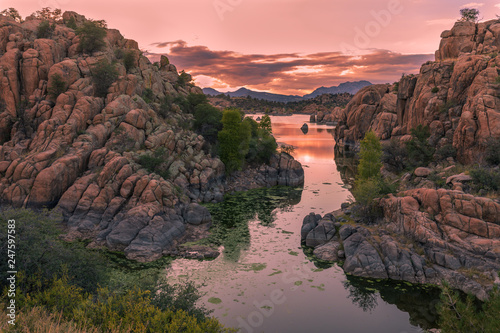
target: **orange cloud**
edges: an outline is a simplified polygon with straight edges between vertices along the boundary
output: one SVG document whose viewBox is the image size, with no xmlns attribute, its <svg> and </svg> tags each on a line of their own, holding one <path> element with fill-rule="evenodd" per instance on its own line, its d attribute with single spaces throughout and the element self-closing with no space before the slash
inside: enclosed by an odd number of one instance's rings
<svg viewBox="0 0 500 333">
<path fill-rule="evenodd" d="M 374 50 L 368 54 L 355 56 L 345 55 L 339 52 L 325 52 L 309 54 L 288 53 L 267 55 L 259 54 L 243 54 L 231 51 L 214 51 L 205 46 L 190 46 L 184 41 L 178 41 L 153 43 L 154 47 L 165 48 L 167 57 L 180 69 L 184 69 L 195 77 L 200 77 L 199 84 L 203 86 L 234 88 L 244 86 L 251 89 L 276 93 L 304 95 L 321 86 L 333 86 L 346 81 L 361 80 L 367 80 L 376 83 L 394 82 L 399 79 L 402 73 L 414 73 L 418 71 L 422 63 L 433 59 L 433 55 L 424 54 L 408 55 L 393 52 L 386 50 Z M 148 54 L 152 60 L 158 60 L 160 54 Z"/>
</svg>

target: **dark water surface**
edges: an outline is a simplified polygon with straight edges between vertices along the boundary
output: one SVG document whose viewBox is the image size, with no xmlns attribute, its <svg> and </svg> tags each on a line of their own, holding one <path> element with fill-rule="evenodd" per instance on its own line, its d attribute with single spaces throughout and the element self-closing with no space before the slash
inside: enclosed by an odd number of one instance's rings
<svg viewBox="0 0 500 333">
<path fill-rule="evenodd" d="M 308 120 L 308 116 L 295 115 L 288 117 L 272 117 L 273 133 L 279 142 L 297 147 L 292 155 L 303 164 L 305 172 L 305 188 L 281 188 L 263 189 L 229 196 L 224 203 L 210 206 L 213 218 L 219 222 L 212 236 L 220 240 L 223 248 L 222 255 L 212 261 L 178 259 L 173 262 L 168 277 L 171 282 L 186 278 L 205 283 L 203 302 L 221 322 L 228 326 L 240 327 L 242 332 L 421 332 L 423 328 L 434 327 L 434 308 L 438 295 L 433 288 L 417 288 L 405 283 L 395 283 L 362 279 L 346 276 L 338 266 L 323 268 L 310 260 L 300 245 L 300 230 L 304 216 L 311 212 L 323 214 L 339 208 L 349 197 L 350 193 L 341 178 L 334 161 L 334 141 L 331 127 L 309 124 L 308 134 L 301 133 L 300 126 Z"/>
</svg>

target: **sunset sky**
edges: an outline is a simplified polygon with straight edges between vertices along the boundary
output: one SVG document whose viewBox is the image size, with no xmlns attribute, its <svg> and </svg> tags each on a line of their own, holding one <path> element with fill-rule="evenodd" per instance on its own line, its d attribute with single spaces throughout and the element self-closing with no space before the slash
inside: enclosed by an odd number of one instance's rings
<svg viewBox="0 0 500 333">
<path fill-rule="evenodd" d="M 120 0 L 0 0 L 0 8 L 15 7 L 24 17 L 43 7 L 58 8 L 75 11 L 89 18 L 107 20 L 108 27 L 119 29 L 125 37 L 136 40 L 142 49 L 152 53 L 165 53 L 179 70 L 185 70 L 194 76 L 198 85 L 225 91 L 245 86 L 250 89 L 278 93 L 303 95 L 321 86 L 332 86 L 347 81 L 368 80 L 374 83 L 394 82 L 404 73 L 417 73 L 422 63 L 434 59 L 434 51 L 438 48 L 441 32 L 451 28 L 459 16 L 459 8 L 468 7 L 480 9 L 482 20 L 494 19 L 496 14 L 500 14 L 500 0 L 474 2 L 457 0 L 295 0 L 153 0 L 134 1 Z"/>
</svg>

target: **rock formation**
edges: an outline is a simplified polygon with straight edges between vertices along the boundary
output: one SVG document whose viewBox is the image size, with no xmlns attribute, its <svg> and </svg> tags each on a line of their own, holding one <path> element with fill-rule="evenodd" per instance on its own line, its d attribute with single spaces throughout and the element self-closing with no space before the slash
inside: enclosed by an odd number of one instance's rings
<svg viewBox="0 0 500 333">
<path fill-rule="evenodd" d="M 399 82 L 393 85 L 378 85 L 366 87 L 359 91 L 344 110 L 335 110 L 332 117 L 339 122 L 335 132 L 336 141 L 342 146 L 355 145 L 364 135 L 366 131 L 373 130 L 380 139 L 399 138 L 409 134 L 411 129 L 420 124 L 430 126 L 433 143 L 439 147 L 452 144 L 457 150 L 459 162 L 466 163 L 482 161 L 488 138 L 500 138 L 500 90 L 499 75 L 500 57 L 498 53 L 500 45 L 500 20 L 492 20 L 483 23 L 457 22 L 451 30 L 442 33 L 442 39 L 434 62 L 428 62 L 421 67 L 420 74 L 404 76 Z"/>
<path fill-rule="evenodd" d="M 500 283 L 497 273 L 500 269 L 500 204 L 490 199 L 465 194 L 460 191 L 440 189 L 439 190 L 422 188 L 407 191 L 381 200 L 385 218 L 383 223 L 374 226 L 343 224 L 351 212 L 340 210 L 323 216 L 311 214 L 305 217 L 301 233 L 302 239 L 307 246 L 314 247 L 314 255 L 323 260 L 334 261 L 344 260 L 343 268 L 346 272 L 356 276 L 376 278 L 387 278 L 418 283 L 440 284 L 442 280 L 448 281 L 451 286 L 485 299 L 488 291 L 494 283 Z"/>
<path fill-rule="evenodd" d="M 110 249 L 124 251 L 128 258 L 144 261 L 154 260 L 166 253 L 191 226 L 208 226 L 211 220 L 210 213 L 198 203 L 222 200 L 226 185 L 224 163 L 204 151 L 204 138 L 188 129 L 193 115 L 184 114 L 176 103 L 164 105 L 163 101 L 186 96 L 191 93 L 202 93 L 201 89 L 191 84 L 180 83 L 176 67 L 163 56 L 159 64 L 153 64 L 139 51 L 137 42 L 125 38 L 116 30 L 108 29 L 104 48 L 92 54 L 84 54 L 78 50 L 80 40 L 73 29 L 58 23 L 51 39 L 36 39 L 36 30 L 41 21 L 31 17 L 21 24 L 0 15 L 0 202 L 16 207 L 49 208 L 57 207 L 61 210 L 68 229 L 68 238 L 83 238 L 93 240 L 92 246 L 105 246 Z M 270 184 L 300 184 L 301 165 L 288 156 L 275 156 L 276 164 L 270 167 L 275 176 Z M 106 97 L 95 97 L 95 86 L 92 79 L 95 64 L 103 60 L 114 63 L 119 75 L 117 80 L 110 86 Z M 50 92 L 58 73 L 67 90 L 55 96 Z M 78 25 L 84 24 L 86 18 L 73 12 L 64 12 L 63 19 L 66 23 L 72 16 Z M 134 65 L 127 70 L 122 58 L 125 51 L 134 54 Z M 151 170 L 143 160 L 150 158 L 161 159 L 158 168 Z"/>
</svg>

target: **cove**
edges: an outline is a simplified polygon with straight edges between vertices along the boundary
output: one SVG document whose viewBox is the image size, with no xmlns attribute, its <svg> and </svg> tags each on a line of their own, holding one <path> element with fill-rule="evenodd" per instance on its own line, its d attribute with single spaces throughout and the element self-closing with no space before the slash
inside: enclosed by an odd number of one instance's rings
<svg viewBox="0 0 500 333">
<path fill-rule="evenodd" d="M 369 280 L 347 276 L 340 267 L 316 262 L 309 257 L 310 252 L 300 246 L 300 230 L 303 218 L 311 212 L 323 215 L 340 207 L 351 195 L 345 182 L 348 177 L 342 175 L 334 161 L 334 140 L 332 135 L 333 127 L 311 124 L 306 135 L 299 128 L 310 119 L 305 114 L 284 117 L 272 117 L 273 133 L 279 143 L 284 143 L 296 147 L 292 155 L 303 164 L 305 175 L 304 188 L 287 188 L 279 187 L 255 190 L 226 196 L 224 203 L 207 205 L 215 221 L 211 236 L 207 241 L 218 244 L 222 253 L 218 258 L 208 261 L 181 259 L 174 260 L 167 274 L 168 280 L 172 282 L 184 279 L 190 279 L 206 285 L 201 289 L 206 294 L 201 300 L 224 325 L 240 328 L 240 332 L 417 332 L 436 326 L 435 306 L 438 302 L 439 292 L 435 288 L 414 286 L 403 282 Z"/>
</svg>

